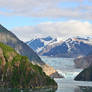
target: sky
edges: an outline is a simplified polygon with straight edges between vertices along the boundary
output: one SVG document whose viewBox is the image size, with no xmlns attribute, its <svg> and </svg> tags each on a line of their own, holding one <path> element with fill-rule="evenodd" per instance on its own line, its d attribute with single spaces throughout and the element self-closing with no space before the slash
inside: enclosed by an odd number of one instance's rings
<svg viewBox="0 0 92 92">
<path fill-rule="evenodd" d="M 43 37 L 47 36 L 58 37 L 64 39 L 66 39 L 70 37 L 81 36 L 92 36 L 92 0 L 6 0 L 0 0 L 0 23 L 5 27 L 15 34 L 20 39 L 24 41 L 28 41 L 35 37 Z"/>
</svg>

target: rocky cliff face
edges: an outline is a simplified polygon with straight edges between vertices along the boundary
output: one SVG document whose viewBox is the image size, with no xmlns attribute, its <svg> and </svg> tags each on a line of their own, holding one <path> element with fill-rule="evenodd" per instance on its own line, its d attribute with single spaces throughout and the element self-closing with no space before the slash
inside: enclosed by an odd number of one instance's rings
<svg viewBox="0 0 92 92">
<path fill-rule="evenodd" d="M 1 25 L 0 26 L 0 42 L 1 42 L 12 47 L 13 48 L 20 54 L 24 56 L 27 56 L 30 60 L 35 62 L 36 63 L 43 64 L 45 63 L 41 61 L 41 60 L 35 52 L 24 43 L 17 38 L 14 34 L 9 31 Z"/>
<path fill-rule="evenodd" d="M 75 80 L 80 81 L 92 81 L 92 54 L 89 55 L 88 53 L 88 56 L 78 58 L 74 60 L 75 64 L 76 67 L 79 68 L 83 68 L 84 69 L 75 79 Z"/>
<path fill-rule="evenodd" d="M 87 68 L 82 71 L 75 79 L 75 80 L 80 81 L 92 81 L 92 66 L 91 66 Z"/>
<path fill-rule="evenodd" d="M 37 87 L 41 88 L 45 87 L 46 88 L 50 87 L 51 88 L 57 88 L 57 85 L 55 81 L 49 77 L 43 72 L 42 68 L 37 65 L 33 65 L 27 57 L 19 55 L 15 50 L 8 46 L 3 44 L 4 43 L 0 43 L 0 87 L 18 88 L 37 88 Z"/>
<path fill-rule="evenodd" d="M 43 68 L 43 66 L 47 66 L 40 58 L 30 47 L 23 42 L 18 39 L 13 33 L 9 31 L 4 27 L 1 25 L 0 26 L 0 42 L 1 42 L 5 44 L 10 46 L 16 50 L 17 52 L 18 53 L 24 56 L 27 56 L 33 64 L 36 64 Z M 55 69 L 51 68 L 52 74 L 57 72 L 55 70 Z M 51 75 L 49 74 L 46 72 L 47 75 Z M 51 67 L 49 66 L 47 67 L 50 67 L 46 69 L 48 69 Z M 48 71 L 50 71 L 49 69 Z"/>
</svg>

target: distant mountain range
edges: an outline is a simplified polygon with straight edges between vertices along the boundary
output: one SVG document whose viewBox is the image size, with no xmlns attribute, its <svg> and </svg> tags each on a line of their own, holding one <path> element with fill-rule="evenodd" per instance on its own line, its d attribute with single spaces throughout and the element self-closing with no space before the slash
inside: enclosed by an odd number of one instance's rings
<svg viewBox="0 0 92 92">
<path fill-rule="evenodd" d="M 45 48 L 45 46 L 51 45 L 58 42 L 59 41 L 55 38 L 53 38 L 49 36 L 48 37 L 42 38 L 37 38 L 33 39 L 30 41 L 26 42 L 28 46 L 29 44 L 30 48 L 32 48 L 35 52 L 39 53 L 41 50 Z"/>
<path fill-rule="evenodd" d="M 73 58 L 81 56 L 85 56 L 92 51 L 92 40 L 91 38 L 87 38 L 79 37 L 70 38 L 64 41 L 62 40 L 57 41 L 59 40 L 57 38 L 53 38 L 49 36 L 50 37 L 41 38 L 37 38 L 27 42 L 27 45 L 29 45 L 31 49 L 32 48 L 36 53 L 37 51 L 38 55 L 46 56 L 59 57 Z"/>
</svg>

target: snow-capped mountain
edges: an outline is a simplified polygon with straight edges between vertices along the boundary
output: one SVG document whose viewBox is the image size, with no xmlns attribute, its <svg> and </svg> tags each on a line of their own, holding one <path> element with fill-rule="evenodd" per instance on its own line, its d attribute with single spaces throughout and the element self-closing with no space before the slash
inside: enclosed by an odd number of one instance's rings
<svg viewBox="0 0 92 92">
<path fill-rule="evenodd" d="M 62 57 L 67 57 L 68 58 L 81 56 L 85 56 L 89 53 L 90 53 L 91 50 L 92 52 L 92 39 L 90 38 L 86 38 L 77 37 L 73 38 L 70 38 L 66 40 L 63 42 L 61 42 L 57 44 L 57 43 L 52 45 L 44 46 L 46 47 L 42 49 L 39 53 L 40 55 L 47 56 Z"/>
<path fill-rule="evenodd" d="M 49 36 L 47 37 L 43 38 L 39 38 L 31 39 L 33 40 L 27 42 L 26 41 L 27 45 L 30 45 L 28 46 L 34 50 L 34 51 L 38 53 L 44 48 L 45 48 L 45 46 L 51 45 L 58 42 L 59 41 L 55 38 L 53 38 Z"/>
</svg>

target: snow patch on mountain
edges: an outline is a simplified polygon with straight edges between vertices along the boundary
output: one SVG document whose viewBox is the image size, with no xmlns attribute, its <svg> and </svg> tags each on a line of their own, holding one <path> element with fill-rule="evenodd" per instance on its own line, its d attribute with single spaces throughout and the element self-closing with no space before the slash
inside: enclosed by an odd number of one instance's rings
<svg viewBox="0 0 92 92">
<path fill-rule="evenodd" d="M 92 37 L 86 37 L 82 38 L 84 37 L 78 37 L 80 36 L 76 37 L 68 38 L 67 40 L 63 41 L 62 38 L 53 38 L 49 36 L 47 37 L 41 38 L 37 38 L 32 40 L 26 43 L 31 47 L 29 48 L 31 48 L 40 55 L 46 56 L 50 56 L 63 57 L 74 57 L 83 56 L 87 55 L 91 50 L 92 52 Z"/>
<path fill-rule="evenodd" d="M 40 38 L 41 37 L 33 39 L 30 41 L 26 42 L 28 46 L 34 50 L 34 51 L 38 53 L 39 52 L 44 48 L 49 45 L 52 45 L 57 43 L 61 40 L 59 38 L 57 39 L 58 38 L 53 38 L 49 36 L 48 37 Z"/>
</svg>

